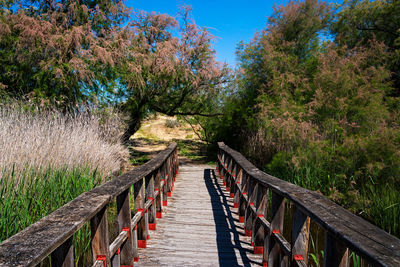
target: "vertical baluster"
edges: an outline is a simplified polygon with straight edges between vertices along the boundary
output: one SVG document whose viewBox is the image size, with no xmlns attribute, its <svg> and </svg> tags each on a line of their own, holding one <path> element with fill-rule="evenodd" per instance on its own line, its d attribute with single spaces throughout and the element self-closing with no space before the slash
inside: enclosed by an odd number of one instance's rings
<svg viewBox="0 0 400 267">
<path fill-rule="evenodd" d="M 146 177 L 146 194 L 147 200 L 152 200 L 152 204 L 149 209 L 148 214 L 149 230 L 156 230 L 156 207 L 154 199 L 154 178 L 155 174 L 153 173 Z"/>
<path fill-rule="evenodd" d="M 235 183 L 236 183 L 235 188 L 235 193 L 233 201 L 234 203 L 234 208 L 238 208 L 239 206 L 239 201 L 241 194 L 240 190 L 241 188 L 241 183 L 243 170 L 241 169 L 240 169 L 236 172 L 236 176 Z"/>
<path fill-rule="evenodd" d="M 97 260 L 101 260 L 106 261 L 106 265 L 109 266 L 110 264 L 109 240 L 108 225 L 106 207 L 104 207 L 92 218 L 90 222 L 91 228 L 91 244 L 93 259 L 93 263 Z"/>
<path fill-rule="evenodd" d="M 269 238 L 266 238 L 267 245 L 263 245 L 269 248 L 264 252 L 264 258 L 268 258 L 268 266 L 280 266 L 281 262 L 280 261 L 280 249 L 279 245 L 275 240 L 272 234 L 275 233 L 282 233 L 283 229 L 284 221 L 285 201 L 283 197 L 272 191 L 271 214 L 271 230 L 269 234 Z"/>
<path fill-rule="evenodd" d="M 156 173 L 155 180 L 155 191 L 158 191 L 158 194 L 155 200 L 156 212 L 156 218 L 162 218 L 162 197 L 163 197 L 160 184 L 161 182 L 161 171 L 159 168 Z"/>
<path fill-rule="evenodd" d="M 291 254 L 291 262 L 294 264 L 295 261 L 303 261 L 307 265 L 309 237 L 310 225 L 310 218 L 304 214 L 301 210 L 296 207 L 294 209 L 292 225 L 292 231 Z"/>
<path fill-rule="evenodd" d="M 130 198 L 130 189 L 127 189 L 116 198 L 117 208 L 117 218 L 116 218 L 118 226 L 118 232 L 124 231 L 128 231 L 128 238 L 120 248 L 120 254 L 116 257 L 121 257 L 120 261 L 122 265 L 133 265 L 134 258 L 133 247 L 132 231 L 131 226 L 131 221 Z"/>
<path fill-rule="evenodd" d="M 264 248 L 264 241 L 266 234 L 265 234 L 267 229 L 264 229 L 264 228 L 261 223 L 257 218 L 254 222 L 253 227 L 253 231 L 254 253 L 257 254 L 263 254 Z M 256 200 L 257 214 L 258 217 L 266 217 L 267 213 L 267 208 L 268 190 L 267 188 L 259 184 L 258 183 L 257 190 L 257 196 Z"/>
<path fill-rule="evenodd" d="M 348 257 L 349 256 L 348 249 L 344 244 L 335 238 L 332 234 L 327 231 L 325 233 L 325 247 L 324 262 L 324 266 L 329 267 L 345 267 L 349 266 Z"/>
<path fill-rule="evenodd" d="M 121 266 L 121 259 L 120 250 L 119 248 L 115 254 L 111 256 L 111 266 L 116 267 L 118 266 L 119 267 Z M 133 258 L 132 260 L 132 265 L 125 265 L 128 266 L 133 266 Z"/>
<path fill-rule="evenodd" d="M 230 198 L 234 198 L 235 196 L 235 191 L 236 187 L 235 183 L 236 175 L 236 170 L 237 166 L 235 162 L 232 167 L 232 170 L 230 174 L 229 191 L 229 196 Z"/>
<path fill-rule="evenodd" d="M 146 223 L 144 207 L 145 195 L 144 183 L 144 179 L 143 178 L 136 182 L 134 186 L 135 207 L 135 211 L 138 212 L 142 212 L 142 216 L 137 225 L 137 231 L 138 247 L 141 248 L 146 248 L 146 241 L 147 237 L 146 230 Z"/>
<path fill-rule="evenodd" d="M 176 176 L 179 172 L 179 164 L 178 151 L 176 147 L 175 150 L 174 154 L 175 160 L 175 174 Z"/>
<path fill-rule="evenodd" d="M 232 176 L 231 173 L 232 175 L 233 164 L 233 160 L 231 157 L 228 162 L 228 164 L 226 176 L 226 190 L 229 194 L 230 193 L 231 187 Z"/>
<path fill-rule="evenodd" d="M 254 218 L 255 215 L 253 213 L 249 205 L 254 206 L 254 196 L 256 195 L 252 194 L 255 192 L 255 181 L 250 175 L 247 180 L 247 187 L 248 203 L 246 203 L 245 222 L 244 224 L 245 236 L 249 236 L 252 237 L 252 230 Z M 253 241 L 252 243 L 252 247 L 254 245 Z"/>
<path fill-rule="evenodd" d="M 70 237 L 60 246 L 54 251 L 52 252 L 51 257 L 51 266 L 58 267 L 73 267 L 74 265 L 73 247 L 72 242 L 72 237 Z"/>
<path fill-rule="evenodd" d="M 227 176 L 228 164 L 227 166 L 228 161 L 227 157 L 225 157 L 224 166 L 222 169 L 222 173 L 221 171 L 223 181 L 223 185 L 226 186 L 227 184 Z"/>
<path fill-rule="evenodd" d="M 136 225 L 132 231 L 132 235 L 133 249 L 134 262 L 137 262 L 139 260 L 138 247 L 138 226 Z"/>
<path fill-rule="evenodd" d="M 237 165 L 238 164 L 234 163 L 232 169 L 230 177 L 230 181 L 229 186 L 230 188 L 229 193 L 230 198 L 234 198 L 236 189 L 235 181 L 236 177 L 236 173 Z"/>
<path fill-rule="evenodd" d="M 169 162 L 169 175 L 171 183 L 171 193 L 173 192 L 174 186 L 175 185 L 174 182 L 175 180 L 174 179 L 173 164 L 174 166 L 173 162 L 173 158 L 172 156 L 168 158 Z"/>
<path fill-rule="evenodd" d="M 171 162 L 170 158 L 168 159 L 167 159 L 165 163 L 166 167 L 166 173 L 165 178 L 167 186 L 167 196 L 170 197 L 172 196 L 173 186 L 172 174 L 171 169 Z"/>
<path fill-rule="evenodd" d="M 161 168 L 161 181 L 165 182 L 164 183 L 161 190 L 162 190 L 162 206 L 167 206 L 168 200 L 167 201 L 168 191 L 168 186 L 166 176 L 167 172 L 166 168 L 166 164 L 164 163 Z"/>
<path fill-rule="evenodd" d="M 247 179 L 248 181 L 248 176 L 247 174 L 243 174 L 242 177 L 242 194 L 239 198 L 239 207 L 238 212 L 239 218 L 239 222 L 244 223 L 245 221 L 245 215 L 247 203 L 244 198 L 244 195 L 247 195 L 248 186 Z"/>
</svg>

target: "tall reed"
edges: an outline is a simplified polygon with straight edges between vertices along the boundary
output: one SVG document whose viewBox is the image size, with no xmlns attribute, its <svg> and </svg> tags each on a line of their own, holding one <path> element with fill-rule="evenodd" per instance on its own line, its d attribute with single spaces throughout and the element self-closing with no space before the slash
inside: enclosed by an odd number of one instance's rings
<svg viewBox="0 0 400 267">
<path fill-rule="evenodd" d="M 119 137 L 121 121 L 116 114 L 107 110 L 98 110 L 94 109 L 70 113 L 62 113 L 52 109 L 41 109 L 31 105 L 20 105 L 12 104 L 0 106 L 0 242 L 13 235 L 76 197 L 80 194 L 93 188 L 101 183 L 114 172 L 118 172 L 129 154 L 119 142 Z"/>
</svg>

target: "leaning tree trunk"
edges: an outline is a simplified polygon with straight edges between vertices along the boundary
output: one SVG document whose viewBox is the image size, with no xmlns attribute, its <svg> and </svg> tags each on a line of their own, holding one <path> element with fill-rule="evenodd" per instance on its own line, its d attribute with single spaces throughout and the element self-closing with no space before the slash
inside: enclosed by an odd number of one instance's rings
<svg viewBox="0 0 400 267">
<path fill-rule="evenodd" d="M 141 125 L 142 117 L 139 113 L 134 113 L 136 114 L 131 114 L 131 116 L 128 122 L 128 126 L 121 138 L 123 144 L 128 144 L 129 142 L 130 137 L 136 132 L 138 131 Z"/>
</svg>

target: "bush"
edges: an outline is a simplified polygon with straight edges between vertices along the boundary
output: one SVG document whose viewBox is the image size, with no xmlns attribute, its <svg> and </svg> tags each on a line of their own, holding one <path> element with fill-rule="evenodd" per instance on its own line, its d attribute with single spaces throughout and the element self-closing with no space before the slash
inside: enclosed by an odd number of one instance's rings
<svg viewBox="0 0 400 267">
<path fill-rule="evenodd" d="M 165 123 L 165 126 L 169 128 L 173 128 L 178 127 L 180 126 L 180 122 L 179 124 L 178 120 L 174 119 L 175 120 L 169 119 L 167 119 Z"/>
</svg>

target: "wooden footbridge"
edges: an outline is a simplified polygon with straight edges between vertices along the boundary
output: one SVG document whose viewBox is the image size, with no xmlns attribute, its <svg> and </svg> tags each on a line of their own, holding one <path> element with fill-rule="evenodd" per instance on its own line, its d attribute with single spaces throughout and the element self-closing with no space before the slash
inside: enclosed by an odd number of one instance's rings
<svg viewBox="0 0 400 267">
<path fill-rule="evenodd" d="M 220 142 L 217 166 L 199 165 L 179 165 L 176 144 L 172 145 L 145 164 L 81 195 L 54 212 L 0 244 L 0 266 L 36 266 L 49 257 L 52 266 L 74 266 L 73 235 L 84 225 L 90 221 L 92 262 L 89 266 L 204 266 L 310 266 L 309 255 L 310 223 L 314 222 L 325 231 L 324 240 L 324 266 L 349 266 L 349 250 L 356 253 L 372 266 L 400 266 L 400 240 L 354 215 L 318 194 L 271 176 L 260 171 L 240 154 Z M 116 212 L 115 223 L 109 221 L 107 210 Z M 115 225 L 116 231 L 115 238 L 111 238 L 110 225 Z"/>
</svg>

